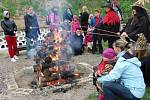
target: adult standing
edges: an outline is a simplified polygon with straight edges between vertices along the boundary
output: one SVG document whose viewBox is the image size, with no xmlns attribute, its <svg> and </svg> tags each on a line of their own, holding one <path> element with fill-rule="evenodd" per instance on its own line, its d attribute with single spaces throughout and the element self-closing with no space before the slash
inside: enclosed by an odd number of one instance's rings
<svg viewBox="0 0 150 100">
<path fill-rule="evenodd" d="M 88 8 L 85 6 L 83 6 L 82 9 L 83 12 L 81 13 L 80 20 L 81 27 L 84 32 L 85 37 L 87 32 L 88 26 L 88 21 L 89 17 Z"/>
<path fill-rule="evenodd" d="M 149 30 L 150 24 L 149 17 L 144 6 L 142 2 L 137 2 L 133 4 L 132 9 L 132 18 L 130 18 L 124 29 L 123 29 L 121 33 L 123 34 L 121 35 L 127 37 L 131 40 L 134 41 L 133 46 L 135 46 L 134 50 L 132 51 L 138 51 L 136 52 L 132 52 L 133 54 L 137 54 L 138 52 L 138 55 L 136 55 L 141 61 L 142 62 L 142 66 L 141 68 L 144 75 L 144 78 L 147 86 L 150 86 L 150 75 L 149 73 L 150 69 L 149 65 L 150 59 L 150 57 L 147 51 L 148 47 L 148 45 L 150 42 L 150 28 Z"/>
<path fill-rule="evenodd" d="M 118 97 L 122 100 L 139 100 L 144 96 L 145 90 L 145 85 L 143 76 L 142 72 L 140 68 L 141 66 L 141 62 L 139 61 L 137 57 L 133 57 L 131 54 L 126 51 L 125 51 L 128 44 L 129 43 L 124 40 L 120 39 L 115 42 L 114 41 L 113 47 L 117 55 L 118 60 L 117 61 L 114 67 L 110 72 L 108 75 L 103 76 L 99 78 L 98 77 L 98 82 L 101 83 L 102 83 L 102 88 L 105 96 L 107 100 L 116 100 L 116 97 Z"/>
<path fill-rule="evenodd" d="M 50 31 L 54 31 L 54 30 L 59 28 L 60 24 L 60 22 L 59 11 L 57 10 L 59 10 L 58 7 L 53 7 L 49 13 L 50 14 L 46 17 L 48 17 L 49 27 Z"/>
<path fill-rule="evenodd" d="M 66 7 L 64 12 L 63 15 L 63 21 L 67 20 L 67 21 L 71 22 L 73 18 L 73 13 L 71 9 L 71 7 Z"/>
<path fill-rule="evenodd" d="M 119 32 L 120 26 L 120 20 L 118 16 L 115 12 L 113 8 L 113 6 L 111 2 L 107 2 L 105 6 L 104 6 L 106 9 L 106 15 L 105 15 L 101 24 L 97 25 L 94 31 L 96 32 L 94 33 L 106 34 L 102 36 L 104 40 L 104 41 L 108 41 L 108 47 L 111 48 L 112 48 L 112 46 L 113 42 L 117 40 L 118 38 L 116 34 L 115 33 Z"/>
<path fill-rule="evenodd" d="M 4 31 L 5 37 L 5 39 L 7 43 L 8 47 L 8 51 L 12 62 L 17 62 L 15 61 L 19 58 L 16 56 L 17 47 L 17 43 L 16 36 L 17 27 L 15 23 L 11 18 L 10 20 L 10 15 L 9 11 L 5 11 L 3 12 L 4 20 L 1 21 L 1 26 Z"/>
<path fill-rule="evenodd" d="M 113 0 L 113 8 L 118 16 L 119 16 L 120 21 L 122 21 L 123 20 L 122 11 L 119 5 L 119 1 L 117 0 Z"/>
<path fill-rule="evenodd" d="M 24 17 L 25 26 L 26 40 L 27 54 L 27 59 L 30 59 L 31 58 L 30 51 L 31 49 L 35 48 L 35 47 L 37 44 L 38 38 L 38 34 L 40 34 L 39 26 L 36 14 L 35 13 L 32 8 L 33 7 L 29 7 L 27 10 L 27 13 Z"/>
</svg>

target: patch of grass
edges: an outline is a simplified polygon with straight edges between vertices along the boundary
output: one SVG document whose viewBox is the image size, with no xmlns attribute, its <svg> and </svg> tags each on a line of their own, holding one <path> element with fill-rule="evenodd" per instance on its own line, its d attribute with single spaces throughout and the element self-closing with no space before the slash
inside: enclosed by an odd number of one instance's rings
<svg viewBox="0 0 150 100">
<path fill-rule="evenodd" d="M 87 100 L 97 100 L 98 93 L 97 95 L 96 91 L 95 93 L 91 94 L 86 98 L 84 99 Z"/>
<path fill-rule="evenodd" d="M 145 96 L 140 100 L 150 100 L 150 88 L 147 88 L 146 91 Z M 93 93 L 91 94 L 86 98 L 84 99 L 87 100 L 97 100 L 97 93 Z"/>
</svg>

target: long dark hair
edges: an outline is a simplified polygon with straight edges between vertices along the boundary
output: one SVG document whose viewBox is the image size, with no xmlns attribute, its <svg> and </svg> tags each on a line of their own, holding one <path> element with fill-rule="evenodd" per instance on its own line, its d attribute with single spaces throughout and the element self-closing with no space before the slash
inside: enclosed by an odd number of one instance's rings
<svg viewBox="0 0 150 100">
<path fill-rule="evenodd" d="M 149 23 L 150 23 L 149 16 L 146 10 L 147 9 L 141 8 L 143 7 L 133 6 L 132 9 L 136 10 L 136 15 L 138 19 L 139 19 L 139 18 L 144 16 Z"/>
</svg>

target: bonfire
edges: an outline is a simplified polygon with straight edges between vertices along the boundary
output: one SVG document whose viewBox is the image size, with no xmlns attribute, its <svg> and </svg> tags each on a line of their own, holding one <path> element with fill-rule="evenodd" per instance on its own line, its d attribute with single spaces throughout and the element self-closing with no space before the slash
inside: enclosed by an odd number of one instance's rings
<svg viewBox="0 0 150 100">
<path fill-rule="evenodd" d="M 70 64 L 71 56 L 72 55 L 68 52 L 69 46 L 64 43 L 64 40 L 61 34 L 58 30 L 56 30 L 52 33 L 50 33 L 45 37 L 45 41 L 43 41 L 43 43 L 41 47 L 38 51 L 36 57 L 35 55 L 35 59 L 36 65 L 33 66 L 34 70 L 34 76 L 36 84 L 39 87 L 43 87 L 48 86 L 52 87 L 55 86 L 59 86 L 63 84 L 66 84 L 75 83 L 77 79 L 81 77 L 81 73 L 75 70 L 75 65 Z"/>
</svg>

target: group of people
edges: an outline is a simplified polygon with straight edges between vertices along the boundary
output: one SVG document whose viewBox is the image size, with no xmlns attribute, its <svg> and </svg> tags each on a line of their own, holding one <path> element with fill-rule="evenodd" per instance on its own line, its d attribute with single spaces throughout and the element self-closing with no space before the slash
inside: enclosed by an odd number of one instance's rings
<svg viewBox="0 0 150 100">
<path fill-rule="evenodd" d="M 131 100 L 138 100 L 143 97 L 145 92 L 146 86 L 150 86 L 149 64 L 150 62 L 149 48 L 150 36 L 150 28 L 149 30 L 150 24 L 149 17 L 144 7 L 143 3 L 137 2 L 132 5 L 132 16 L 131 18 L 123 29 L 124 30 L 120 30 L 120 25 L 122 20 L 122 13 L 117 0 L 113 0 L 113 2 L 108 2 L 102 7 L 105 7 L 106 15 L 102 17 L 101 9 L 95 9 L 95 15 L 89 14 L 87 6 L 83 6 L 82 10 L 84 11 L 79 15 L 79 19 L 77 15 L 73 15 L 73 13 L 70 7 L 66 8 L 63 14 L 63 21 L 61 21 L 60 15 L 57 7 L 53 7 L 50 12 L 46 18 L 46 23 L 48 26 L 50 33 L 54 34 L 55 42 L 59 42 L 62 41 L 70 45 L 73 50 L 74 55 L 81 55 L 86 47 L 90 49 L 94 55 L 97 51 L 97 41 L 99 46 L 98 52 L 102 55 L 103 59 L 101 63 L 94 69 L 93 78 L 94 76 L 93 82 L 100 94 L 98 100 L 104 100 L 104 98 L 111 100 L 116 100 L 116 96 L 122 99 Z M 37 45 L 38 37 L 40 33 L 37 17 L 31 7 L 29 7 L 25 16 L 24 15 L 27 47 L 27 58 L 29 59 L 31 58 L 29 54 L 30 49 Z M 17 47 L 15 33 L 16 35 L 17 27 L 14 21 L 10 19 L 10 15 L 9 11 L 4 11 L 3 16 L 4 14 L 4 20 L 0 23 L 4 31 L 6 40 L 8 45 L 8 49 L 10 56 L 12 62 L 15 62 L 18 58 L 16 55 L 16 51 Z M 108 41 L 108 48 L 105 50 L 103 50 L 102 41 Z M 63 37 L 59 30 L 64 30 L 62 31 L 68 34 Z"/>
<path fill-rule="evenodd" d="M 108 45 L 110 42 L 109 48 L 103 51 L 102 55 L 103 59 L 99 65 L 95 67 L 94 68 L 93 79 L 93 83 L 96 87 L 100 95 L 98 96 L 98 100 L 105 100 L 103 99 L 112 100 L 117 100 L 117 98 L 128 100 L 140 100 L 144 95 L 146 87 L 150 86 L 150 78 L 148 73 L 149 73 L 150 68 L 148 65 L 150 61 L 149 41 L 150 39 L 150 28 L 149 30 L 150 24 L 149 17 L 144 6 L 142 2 L 136 1 L 132 6 L 132 15 L 131 19 L 129 19 L 125 27 L 120 32 L 119 30 L 115 31 L 111 30 L 116 27 L 109 27 L 109 25 L 113 25 L 118 26 L 114 24 L 119 22 L 115 22 L 107 21 L 112 18 L 106 14 L 107 18 L 106 22 L 105 20 L 105 16 L 103 20 L 104 22 L 98 26 L 97 27 L 97 32 L 102 33 L 102 34 L 115 32 L 122 39 L 109 38 Z M 105 39 L 105 36 L 101 38 Z M 103 29 L 108 30 L 104 32 L 105 31 Z M 105 22 L 105 26 L 104 28 L 104 24 Z"/>
</svg>

